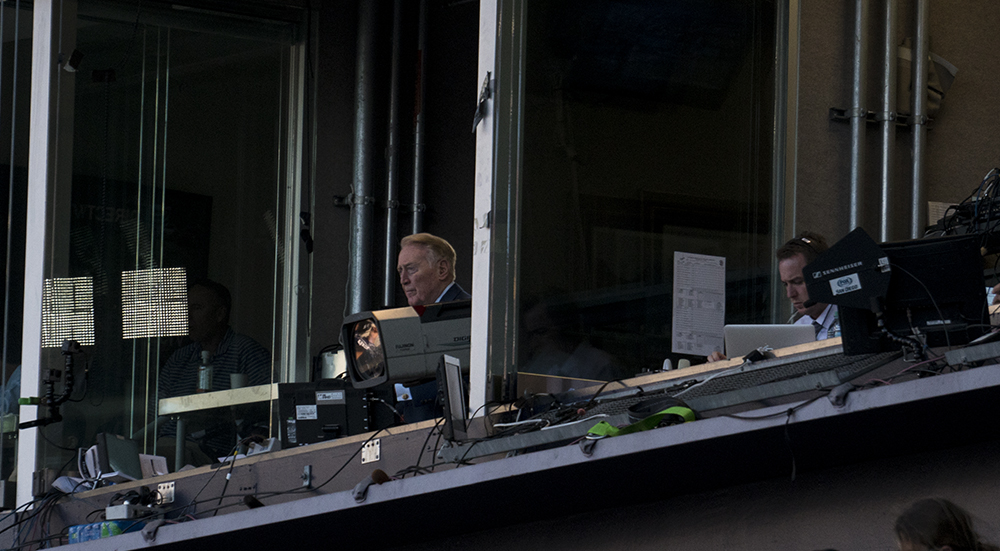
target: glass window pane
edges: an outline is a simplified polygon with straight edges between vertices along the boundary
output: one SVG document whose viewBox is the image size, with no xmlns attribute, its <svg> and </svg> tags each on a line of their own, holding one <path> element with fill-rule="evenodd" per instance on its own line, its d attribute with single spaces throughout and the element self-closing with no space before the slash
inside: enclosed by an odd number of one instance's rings
<svg viewBox="0 0 1000 551">
<path fill-rule="evenodd" d="M 5 268 L 1 274 L 3 285 L 0 291 L 3 303 L 3 370 L 0 382 L 0 479 L 8 480 L 15 467 L 17 447 L 18 398 L 20 393 L 20 378 L 24 275 L 27 191 L 27 168 L 31 78 L 32 12 L 28 3 L 4 2 L 0 8 L 0 179 L 5 183 L 0 194 L 1 212 L 5 222 L 0 225 L 0 249 Z"/>
<path fill-rule="evenodd" d="M 80 2 L 76 24 L 76 48 L 83 58 L 70 78 L 74 98 L 59 107 L 72 113 L 72 122 L 58 131 L 72 133 L 72 175 L 57 182 L 57 193 L 70 196 L 69 219 L 54 221 L 52 281 L 75 292 L 62 294 L 58 312 L 72 312 L 79 321 L 86 307 L 74 301 L 89 295 L 92 342 L 84 342 L 86 355 L 77 358 L 73 397 L 60 406 L 63 420 L 41 429 L 46 442 L 41 453 L 45 466 L 60 468 L 78 446 L 89 447 L 100 432 L 135 437 L 142 452 L 166 456 L 172 465 L 175 428 L 171 420 L 155 424 L 158 400 L 198 392 L 201 383 L 211 390 L 226 390 L 232 385 L 261 385 L 277 381 L 281 328 L 286 310 L 282 305 L 283 225 L 288 207 L 285 195 L 287 184 L 289 70 L 296 25 L 193 11 L 174 6 L 99 2 Z M 200 464 L 226 454 L 241 435 L 272 435 L 267 403 L 251 410 L 231 410 L 188 420 L 190 462 Z M 62 364 L 62 358 L 55 350 L 43 351 L 43 367 Z M 204 349 L 213 376 L 199 379 Z"/>
<path fill-rule="evenodd" d="M 608 381 L 661 367 L 665 358 L 703 362 L 705 358 L 671 352 L 673 259 L 675 251 L 726 257 L 726 322 L 769 322 L 770 240 L 771 231 L 774 22 L 774 3 L 757 0 L 717 0 L 696 2 L 539 0 L 528 3 L 524 113 L 524 132 L 519 354 L 519 371 Z"/>
</svg>

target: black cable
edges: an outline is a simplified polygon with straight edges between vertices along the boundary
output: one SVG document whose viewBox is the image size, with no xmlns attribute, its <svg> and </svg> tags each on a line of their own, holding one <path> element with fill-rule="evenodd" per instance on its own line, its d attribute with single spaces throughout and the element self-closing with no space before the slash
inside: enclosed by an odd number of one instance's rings
<svg viewBox="0 0 1000 551">
<path fill-rule="evenodd" d="M 791 456 L 791 482 L 795 483 L 797 471 L 797 464 L 793 446 L 789 430 L 790 421 L 795 409 L 789 409 L 787 412 L 787 418 L 784 424 L 784 438 L 789 452 Z"/>
<path fill-rule="evenodd" d="M 197 499 L 200 495 L 207 487 L 211 482 L 219 471 L 225 466 L 225 464 L 221 464 L 214 469 L 212 474 L 206 482 L 195 495 L 190 502 L 182 507 L 173 508 L 175 510 L 179 510 L 181 511 L 198 503 Z M 227 457 L 237 449 L 240 443 L 236 443 L 227 455 Z"/>
<path fill-rule="evenodd" d="M 44 495 L 26 503 L 18 507 L 2 518 L 0 518 L 0 522 L 4 521 L 11 515 L 17 516 L 18 510 L 24 508 L 24 512 L 28 511 L 28 508 L 37 503 L 44 502 L 49 499 L 52 498 L 53 492 L 50 492 Z M 22 524 L 40 512 L 45 503 L 37 509 L 34 509 L 24 518 L 17 520 L 9 526 L 0 530 L 0 535 L 7 531 Z"/>
<path fill-rule="evenodd" d="M 429 442 L 431 436 L 435 430 L 439 428 L 440 424 L 443 422 L 444 418 L 440 417 L 434 426 L 429 429 L 427 436 L 421 447 L 420 452 L 416 461 L 416 466 L 419 467 L 421 462 L 423 453 Z"/>
<path fill-rule="evenodd" d="M 403 416 L 395 407 L 390 404 L 384 399 L 372 396 L 368 401 L 380 402 L 390 409 L 394 414 L 395 416 L 400 422 L 405 424 L 406 422 Z"/>
<path fill-rule="evenodd" d="M 901 271 L 913 279 L 920 284 L 927 294 L 928 297 L 931 301 L 942 323 L 946 320 L 945 319 L 942 312 L 928 287 L 918 278 L 906 269 L 898 265 L 896 265 L 891 267 Z M 945 326 L 944 333 L 949 350 L 952 346 L 948 329 Z"/>
<path fill-rule="evenodd" d="M 803 402 L 787 410 L 759 416 L 745 416 L 737 414 L 724 414 L 721 416 L 742 420 L 753 421 L 783 416 L 801 409 L 826 396 L 830 393 L 828 389 L 827 392 Z"/>
<path fill-rule="evenodd" d="M 394 474 L 394 477 L 404 478 L 406 474 L 429 474 L 433 473 L 435 468 L 439 466 L 449 465 L 453 463 L 449 462 L 439 462 L 426 466 L 421 466 L 415 465 L 404 468 Z"/>
<path fill-rule="evenodd" d="M 131 56 L 139 23 L 141 11 L 141 0 L 137 0 L 136 5 L 136 15 L 132 27 L 132 32 L 130 37 L 128 40 L 123 56 L 115 66 L 116 70 L 122 68 Z"/>
<path fill-rule="evenodd" d="M 597 399 L 608 385 L 614 382 L 622 383 L 622 379 L 616 379 L 614 380 L 605 382 L 591 398 L 581 409 L 588 410 L 595 404 Z"/>
<path fill-rule="evenodd" d="M 346 468 L 350 463 L 364 448 L 368 444 L 378 435 L 386 429 L 380 429 L 375 432 L 367 439 L 362 444 L 337 471 L 321 484 L 313 488 L 300 487 L 284 492 L 279 492 L 267 497 L 274 497 L 278 495 L 283 495 L 291 493 L 299 493 L 305 491 L 314 491 L 321 488 L 330 482 Z"/>
<path fill-rule="evenodd" d="M 84 368 L 84 371 L 82 379 L 82 385 L 83 389 L 82 394 L 78 399 L 70 399 L 67 401 L 78 403 L 84 401 L 86 397 L 89 386 L 89 373 L 91 364 L 91 360 L 88 355 Z"/>
<path fill-rule="evenodd" d="M 15 515 L 15 522 L 0 531 L 1 534 L 14 527 L 18 527 L 27 522 L 33 520 L 37 520 L 42 513 L 45 512 L 47 507 L 51 508 L 60 499 L 68 495 L 54 489 L 50 489 L 47 493 L 14 509 L 12 512 L 0 519 L 1 523 L 11 515 Z M 26 512 L 28 507 L 40 502 L 41 505 L 23 518 L 17 521 L 18 510 L 24 508 Z M 58 472 L 62 472 L 69 464 L 72 460 L 72 458 L 60 468 Z M 20 530 L 16 539 L 20 540 Z"/>
<path fill-rule="evenodd" d="M 52 540 L 66 538 L 68 533 L 59 532 L 61 533 L 43 537 L 33 540 L 24 542 L 12 547 L 6 548 L 9 551 L 26 548 L 31 546 L 50 542 Z M 38 548 L 46 547 L 48 546 L 41 546 Z"/>
<path fill-rule="evenodd" d="M 441 439 L 443 436 L 443 431 L 438 431 L 438 436 L 433 449 L 438 450 L 439 448 Z M 431 467 L 431 472 L 434 472 L 435 466 L 438 464 L 434 463 L 433 463 Z"/>
<path fill-rule="evenodd" d="M 263 499 L 285 495 L 307 492 L 312 492 L 320 489 L 330 482 L 345 469 L 362 450 L 369 443 L 386 429 L 380 429 L 375 432 L 366 440 L 358 448 L 345 462 L 336 472 L 320 485 L 313 487 L 298 487 L 288 490 L 269 492 L 259 492 L 247 494 L 233 494 L 228 497 L 241 498 L 248 496 L 252 496 L 258 499 Z M 218 471 L 222 466 L 219 467 L 191 501 L 184 505 L 167 510 L 163 514 L 168 514 L 210 501 L 215 500 L 215 497 L 200 501 L 196 498 L 201 494 Z M 241 502 L 231 504 L 223 505 L 200 511 L 197 514 L 203 514 L 242 504 Z"/>
<path fill-rule="evenodd" d="M 237 444 L 236 449 L 234 449 L 232 457 L 230 461 L 230 468 L 225 480 L 223 488 L 220 493 L 218 505 L 221 505 L 226 492 L 228 487 L 229 482 L 232 476 L 233 470 L 235 466 L 236 460 L 237 451 L 240 444 Z M 216 517 L 217 510 L 211 515 Z"/>
<path fill-rule="evenodd" d="M 77 448 L 69 448 L 61 446 L 57 444 L 52 441 L 45 435 L 44 430 L 47 426 L 39 427 L 38 433 L 42 436 L 42 438 L 52 446 L 58 449 L 65 451 L 69 451 L 78 452 Z M 69 460 L 72 461 L 72 458 Z"/>
<path fill-rule="evenodd" d="M 776 413 L 758 416 L 743 416 L 735 414 L 725 414 L 724 416 L 736 419 L 745 420 L 759 420 L 783 416 L 787 416 L 784 425 L 784 436 L 785 442 L 791 456 L 792 463 L 791 480 L 794 483 L 797 473 L 797 466 L 796 459 L 789 431 L 789 426 L 792 415 L 797 411 L 828 395 L 829 391 L 797 405 Z"/>
</svg>

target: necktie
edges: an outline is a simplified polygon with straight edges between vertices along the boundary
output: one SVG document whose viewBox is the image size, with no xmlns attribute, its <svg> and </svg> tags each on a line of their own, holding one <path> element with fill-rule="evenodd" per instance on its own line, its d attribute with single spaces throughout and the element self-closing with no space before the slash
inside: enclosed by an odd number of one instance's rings
<svg viewBox="0 0 1000 551">
<path fill-rule="evenodd" d="M 813 321 L 812 324 L 817 338 L 823 328 L 823 325 L 816 321 Z"/>
</svg>

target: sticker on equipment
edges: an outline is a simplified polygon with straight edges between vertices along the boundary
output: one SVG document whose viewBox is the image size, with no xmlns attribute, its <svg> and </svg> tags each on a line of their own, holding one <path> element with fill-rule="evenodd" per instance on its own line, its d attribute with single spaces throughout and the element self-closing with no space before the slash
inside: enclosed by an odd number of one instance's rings
<svg viewBox="0 0 1000 551">
<path fill-rule="evenodd" d="M 835 296 L 860 290 L 862 287 L 857 273 L 837 278 L 829 281 L 832 291 Z"/>
<path fill-rule="evenodd" d="M 316 405 L 296 405 L 296 420 L 314 420 L 318 419 L 317 410 Z"/>
</svg>

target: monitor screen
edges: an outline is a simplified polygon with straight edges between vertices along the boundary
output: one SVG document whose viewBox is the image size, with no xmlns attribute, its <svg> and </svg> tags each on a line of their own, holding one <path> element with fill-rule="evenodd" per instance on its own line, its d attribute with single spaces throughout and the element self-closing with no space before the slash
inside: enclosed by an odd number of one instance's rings
<svg viewBox="0 0 1000 551">
<path fill-rule="evenodd" d="M 845 354 L 858 354 L 899 349 L 902 343 L 894 337 L 914 338 L 928 346 L 951 346 L 967 343 L 990 330 L 985 293 L 979 235 L 963 235 L 901 242 L 885 243 L 879 245 L 889 259 L 891 274 L 887 295 L 877 302 L 874 309 L 840 308 L 840 318 L 843 334 Z M 879 324 L 877 309 L 881 309 L 883 331 Z"/>
</svg>

